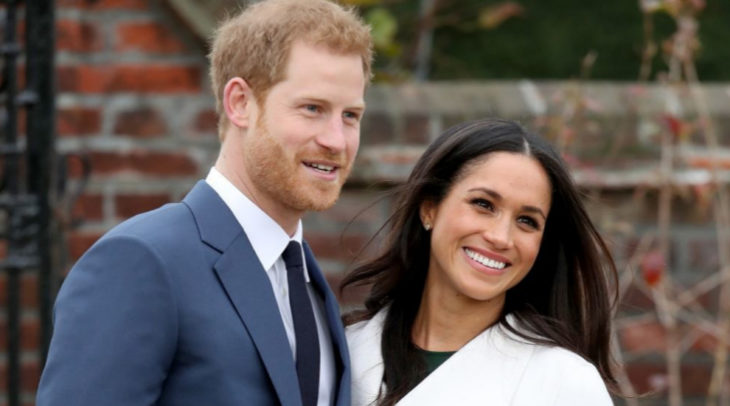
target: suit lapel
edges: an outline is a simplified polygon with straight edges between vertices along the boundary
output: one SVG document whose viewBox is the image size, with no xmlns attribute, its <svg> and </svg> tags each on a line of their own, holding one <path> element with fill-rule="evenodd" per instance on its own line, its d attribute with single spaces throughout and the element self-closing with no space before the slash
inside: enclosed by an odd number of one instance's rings
<svg viewBox="0 0 730 406">
<path fill-rule="evenodd" d="M 214 269 L 224 289 L 255 345 L 282 405 L 293 406 L 301 406 L 294 361 L 270 282 L 255 253 L 248 239 L 233 215 L 225 204 L 206 182 L 200 181 L 187 196 L 184 201 L 192 210 L 199 228 L 202 240 L 222 254 L 214 264 Z"/>
<path fill-rule="evenodd" d="M 337 389 L 337 395 L 335 404 L 339 406 L 349 406 L 350 380 L 350 364 L 348 348 L 340 315 L 339 305 L 320 269 L 307 243 L 305 241 L 303 245 L 304 249 L 308 272 L 313 283 L 324 299 L 327 323 L 336 353 L 338 372 L 340 372 Z"/>
<path fill-rule="evenodd" d="M 226 250 L 215 265 L 215 269 L 229 297 L 255 344 L 282 404 L 287 405 L 300 405 L 296 368 L 270 282 L 259 262 L 245 234 L 241 233 Z"/>
</svg>

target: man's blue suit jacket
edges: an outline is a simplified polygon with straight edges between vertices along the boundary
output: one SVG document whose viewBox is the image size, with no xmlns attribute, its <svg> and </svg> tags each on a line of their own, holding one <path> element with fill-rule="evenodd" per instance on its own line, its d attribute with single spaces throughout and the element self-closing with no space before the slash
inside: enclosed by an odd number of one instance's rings
<svg viewBox="0 0 730 406">
<path fill-rule="evenodd" d="M 128 220 L 105 235 L 73 267 L 59 292 L 54 313 L 55 329 L 37 395 L 37 406 L 58 405 L 128 406 L 159 405 L 184 406 L 269 405 L 300 406 L 301 401 L 294 361 L 270 282 L 241 227 L 229 209 L 207 183 L 200 181 L 181 203 L 170 204 Z M 350 369 L 346 343 L 337 303 L 309 249 L 305 243 L 306 262 L 313 282 L 324 299 L 337 366 L 336 406 L 350 406 Z"/>
</svg>

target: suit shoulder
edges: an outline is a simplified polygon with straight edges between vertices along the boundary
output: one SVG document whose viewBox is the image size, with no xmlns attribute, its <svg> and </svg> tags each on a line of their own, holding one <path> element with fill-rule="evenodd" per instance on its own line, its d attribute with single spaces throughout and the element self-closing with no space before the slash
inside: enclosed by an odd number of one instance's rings
<svg viewBox="0 0 730 406">
<path fill-rule="evenodd" d="M 184 203 L 170 203 L 151 211 L 139 214 L 118 224 L 101 237 L 88 251 L 92 251 L 98 246 L 111 244 L 115 246 L 122 241 L 133 242 L 140 247 L 146 247 L 159 255 L 176 255 L 188 249 L 188 244 L 199 244 L 200 238 L 192 213 Z"/>
<path fill-rule="evenodd" d="M 170 203 L 156 209 L 139 214 L 124 221 L 110 230 L 104 237 L 135 237 L 145 241 L 153 241 L 157 239 L 180 238 L 180 231 L 186 231 L 195 227 L 195 222 L 191 211 L 184 203 Z"/>
</svg>

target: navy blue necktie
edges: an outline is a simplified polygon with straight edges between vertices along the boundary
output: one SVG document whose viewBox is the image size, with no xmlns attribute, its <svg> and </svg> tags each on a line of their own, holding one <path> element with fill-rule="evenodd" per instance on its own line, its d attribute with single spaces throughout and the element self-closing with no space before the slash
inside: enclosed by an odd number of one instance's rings
<svg viewBox="0 0 730 406">
<path fill-rule="evenodd" d="M 291 241 L 282 255 L 287 267 L 287 276 L 289 288 L 289 297 L 294 325 L 296 342 L 296 366 L 303 406 L 316 406 L 319 389 L 319 367 L 320 355 L 316 321 L 315 320 L 311 301 L 308 294 L 304 278 L 302 251 L 299 243 Z"/>
</svg>

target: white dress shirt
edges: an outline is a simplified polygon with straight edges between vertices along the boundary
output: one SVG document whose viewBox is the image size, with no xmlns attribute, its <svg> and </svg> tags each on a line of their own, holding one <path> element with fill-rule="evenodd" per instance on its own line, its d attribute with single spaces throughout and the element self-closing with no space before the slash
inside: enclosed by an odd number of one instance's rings
<svg viewBox="0 0 730 406">
<path fill-rule="evenodd" d="M 271 283 L 292 353 L 296 360 L 296 346 L 294 325 L 289 301 L 287 271 L 282 255 L 291 240 L 302 243 L 302 224 L 300 220 L 294 235 L 290 237 L 283 228 L 239 190 L 215 168 L 211 168 L 206 181 L 221 198 L 242 227 Z M 330 406 L 334 403 L 335 377 L 335 368 L 333 348 L 325 314 L 324 303 L 311 285 L 308 270 L 304 261 L 305 278 L 309 295 L 312 302 L 317 327 L 320 349 L 320 372 L 318 406 Z"/>
</svg>

